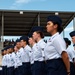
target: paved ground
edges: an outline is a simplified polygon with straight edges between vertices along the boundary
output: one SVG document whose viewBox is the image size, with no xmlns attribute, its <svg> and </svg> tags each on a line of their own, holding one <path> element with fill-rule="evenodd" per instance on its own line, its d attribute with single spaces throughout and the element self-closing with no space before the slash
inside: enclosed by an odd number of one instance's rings
<svg viewBox="0 0 75 75">
<path fill-rule="evenodd" d="M 2 43 L 0 41 L 0 67 L 2 64 L 2 55 L 1 55 Z"/>
<path fill-rule="evenodd" d="M 2 55 L 0 53 L 0 67 L 2 64 Z"/>
</svg>

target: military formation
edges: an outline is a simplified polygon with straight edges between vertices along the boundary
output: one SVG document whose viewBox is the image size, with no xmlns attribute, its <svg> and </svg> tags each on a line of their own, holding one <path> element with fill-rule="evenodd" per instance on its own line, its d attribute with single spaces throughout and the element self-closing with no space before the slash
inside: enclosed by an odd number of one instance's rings
<svg viewBox="0 0 75 75">
<path fill-rule="evenodd" d="M 28 36 L 22 36 L 18 39 L 15 41 L 14 45 L 11 45 L 7 46 L 3 49 L 2 50 L 2 75 L 75 75 L 75 31 L 70 32 L 70 34 L 69 34 L 72 39 L 73 46 L 73 50 L 68 47 L 71 45 L 71 41 L 67 38 L 66 37 L 64 38 L 61 37 L 60 34 L 62 30 L 62 21 L 60 17 L 55 15 L 51 15 L 53 16 L 48 16 L 47 21 L 46 29 L 49 34 L 50 34 L 50 38 L 49 38 L 46 43 L 43 38 L 44 38 L 44 31 L 43 33 L 44 29 L 42 27 L 38 26 L 32 28 L 31 31 Z"/>
</svg>

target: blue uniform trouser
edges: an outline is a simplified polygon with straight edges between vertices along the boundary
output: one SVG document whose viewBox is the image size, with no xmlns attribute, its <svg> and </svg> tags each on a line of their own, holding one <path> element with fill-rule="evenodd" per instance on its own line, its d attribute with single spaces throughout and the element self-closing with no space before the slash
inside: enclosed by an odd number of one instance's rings
<svg viewBox="0 0 75 75">
<path fill-rule="evenodd" d="M 34 64 L 34 75 L 45 75 L 46 74 L 45 67 L 45 62 L 43 61 L 35 61 Z"/>
<path fill-rule="evenodd" d="M 16 75 L 23 75 L 23 71 L 22 66 L 19 66 L 18 69 L 18 74 Z"/>
<path fill-rule="evenodd" d="M 14 71 L 14 75 L 18 75 L 18 68 L 15 68 Z"/>
<path fill-rule="evenodd" d="M 34 68 L 35 70 L 34 65 L 34 64 L 31 64 L 31 75 L 35 75 Z"/>
<path fill-rule="evenodd" d="M 75 67 L 73 63 L 71 61 L 70 63 L 70 71 L 71 71 L 70 75 L 75 75 Z"/>
<path fill-rule="evenodd" d="M 0 70 L 0 75 L 4 75 L 2 73 L 3 69 L 3 66 L 2 68 L 1 66 L 2 70 Z"/>
<path fill-rule="evenodd" d="M 23 75 L 31 75 L 31 70 L 30 63 L 23 63 L 22 70 L 23 68 Z"/>
<path fill-rule="evenodd" d="M 47 75 L 67 75 L 66 67 L 65 66 L 62 60 L 63 59 L 58 58 L 60 59 L 56 59 L 48 60 L 46 61 L 46 65 Z"/>
<path fill-rule="evenodd" d="M 0 75 L 2 75 L 2 70 L 0 70 Z"/>
<path fill-rule="evenodd" d="M 14 75 L 14 67 L 10 67 L 8 68 L 7 69 L 7 75 Z"/>
<path fill-rule="evenodd" d="M 15 68 L 14 73 L 14 75 L 23 75 L 23 70 L 22 66 L 18 66 L 18 68 Z"/>
<path fill-rule="evenodd" d="M 7 66 L 2 66 L 2 75 L 7 75 Z"/>
</svg>

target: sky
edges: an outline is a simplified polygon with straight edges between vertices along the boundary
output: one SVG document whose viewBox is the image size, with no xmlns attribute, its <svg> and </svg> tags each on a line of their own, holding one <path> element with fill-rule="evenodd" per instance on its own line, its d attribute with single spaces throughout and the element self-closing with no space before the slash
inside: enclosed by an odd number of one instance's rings
<svg viewBox="0 0 75 75">
<path fill-rule="evenodd" d="M 51 11 L 64 11 L 75 12 L 75 0 L 0 0 L 0 9 L 13 10 L 38 10 Z M 73 20 L 67 27 L 65 30 L 65 37 L 67 37 L 71 40 L 70 36 L 69 35 L 70 31 L 74 30 L 73 29 Z M 7 40 L 8 38 L 8 37 L 4 37 L 4 40 L 6 38 Z M 9 38 L 10 40 L 12 37 L 13 36 L 9 37 Z M 14 40 L 15 38 L 15 37 L 13 37 Z M 16 39 L 17 38 L 19 37 L 16 37 Z"/>
<path fill-rule="evenodd" d="M 8 9 L 13 10 L 11 9 L 18 10 L 41 10 L 54 11 L 75 11 L 75 0 L 0 0 L 0 9 Z"/>
</svg>

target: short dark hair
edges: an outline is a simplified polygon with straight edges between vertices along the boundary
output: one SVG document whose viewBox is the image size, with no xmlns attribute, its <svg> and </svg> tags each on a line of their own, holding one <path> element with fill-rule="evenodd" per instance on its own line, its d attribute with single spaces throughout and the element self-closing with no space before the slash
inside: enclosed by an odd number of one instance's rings
<svg viewBox="0 0 75 75">
<path fill-rule="evenodd" d="M 34 31 L 38 34 L 40 34 L 41 38 L 44 38 L 44 33 L 41 31 Z"/>
<path fill-rule="evenodd" d="M 28 44 L 28 37 L 26 36 L 22 36 L 21 38 L 20 36 L 20 41 L 22 40 L 27 43 L 25 44 Z"/>
<path fill-rule="evenodd" d="M 23 42 L 26 42 L 26 44 L 30 44 L 28 42 L 28 40 L 24 40 L 23 38 Z"/>
<path fill-rule="evenodd" d="M 55 26 L 56 23 L 58 25 L 57 30 L 60 34 L 61 33 L 63 29 L 60 24 L 59 26 L 59 23 L 57 22 L 52 21 L 52 22 Z"/>
</svg>

